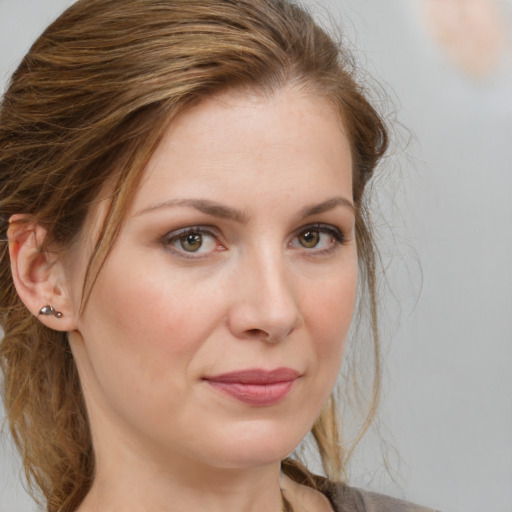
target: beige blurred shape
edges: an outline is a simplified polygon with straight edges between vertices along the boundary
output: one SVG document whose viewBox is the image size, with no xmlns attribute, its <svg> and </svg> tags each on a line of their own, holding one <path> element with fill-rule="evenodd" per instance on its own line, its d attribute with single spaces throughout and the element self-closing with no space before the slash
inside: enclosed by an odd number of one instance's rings
<svg viewBox="0 0 512 512">
<path fill-rule="evenodd" d="M 460 66 L 465 72 L 474 77 L 481 78 L 490 75 L 498 66 L 506 48 L 506 25 L 497 2 L 493 0 L 423 0 L 425 16 L 425 20 L 431 34 L 436 41 L 446 52 L 449 58 Z"/>
</svg>

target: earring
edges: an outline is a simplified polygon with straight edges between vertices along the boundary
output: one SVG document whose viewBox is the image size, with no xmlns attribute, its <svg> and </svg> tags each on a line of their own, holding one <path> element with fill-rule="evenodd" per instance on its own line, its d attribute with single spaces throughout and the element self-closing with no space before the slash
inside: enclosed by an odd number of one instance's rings
<svg viewBox="0 0 512 512">
<path fill-rule="evenodd" d="M 55 310 L 55 308 L 51 305 L 44 305 L 40 310 L 38 315 L 49 316 L 53 315 L 57 318 L 62 318 L 63 314 L 60 312 Z"/>
</svg>

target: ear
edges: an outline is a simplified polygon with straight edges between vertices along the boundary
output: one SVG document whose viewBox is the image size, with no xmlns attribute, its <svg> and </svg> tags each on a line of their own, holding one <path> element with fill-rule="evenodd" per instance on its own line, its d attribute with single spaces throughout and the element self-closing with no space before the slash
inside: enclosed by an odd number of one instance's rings
<svg viewBox="0 0 512 512">
<path fill-rule="evenodd" d="M 76 329 L 77 314 L 67 291 L 63 265 L 59 259 L 58 253 L 45 250 L 43 246 L 47 233 L 46 229 L 30 220 L 28 215 L 13 215 L 9 221 L 8 236 L 12 275 L 18 295 L 29 311 L 48 327 L 60 331 L 70 331 Z M 50 304 L 57 312 L 63 313 L 60 317 L 53 315 L 44 315 L 40 314 L 41 309 Z"/>
</svg>

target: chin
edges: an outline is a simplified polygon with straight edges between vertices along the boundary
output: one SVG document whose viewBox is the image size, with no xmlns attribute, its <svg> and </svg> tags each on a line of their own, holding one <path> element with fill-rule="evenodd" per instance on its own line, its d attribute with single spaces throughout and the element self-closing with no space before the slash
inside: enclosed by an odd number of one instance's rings
<svg viewBox="0 0 512 512">
<path fill-rule="evenodd" d="M 229 430 L 216 444 L 216 453 L 211 455 L 227 469 L 269 465 L 281 461 L 292 453 L 310 429 L 294 429 L 286 425 L 273 425 L 263 421 L 251 421 Z"/>
</svg>

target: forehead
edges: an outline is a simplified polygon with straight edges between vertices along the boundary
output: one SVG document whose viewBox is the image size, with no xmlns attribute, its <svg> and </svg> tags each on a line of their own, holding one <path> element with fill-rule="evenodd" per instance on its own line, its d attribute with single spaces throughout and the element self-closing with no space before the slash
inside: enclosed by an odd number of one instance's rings
<svg viewBox="0 0 512 512">
<path fill-rule="evenodd" d="M 178 192 L 185 195 L 212 194 L 229 195 L 230 189 L 253 187 L 254 192 L 272 194 L 279 190 L 289 193 L 300 183 L 309 182 L 309 188 L 317 188 L 320 195 L 333 187 L 342 187 L 351 198 L 351 178 L 352 160 L 349 142 L 339 113 L 326 99 L 292 88 L 286 88 L 269 95 L 244 92 L 229 92 L 206 99 L 174 120 L 146 168 L 134 205 L 136 209 L 147 200 L 166 200 L 168 195 Z"/>
</svg>

